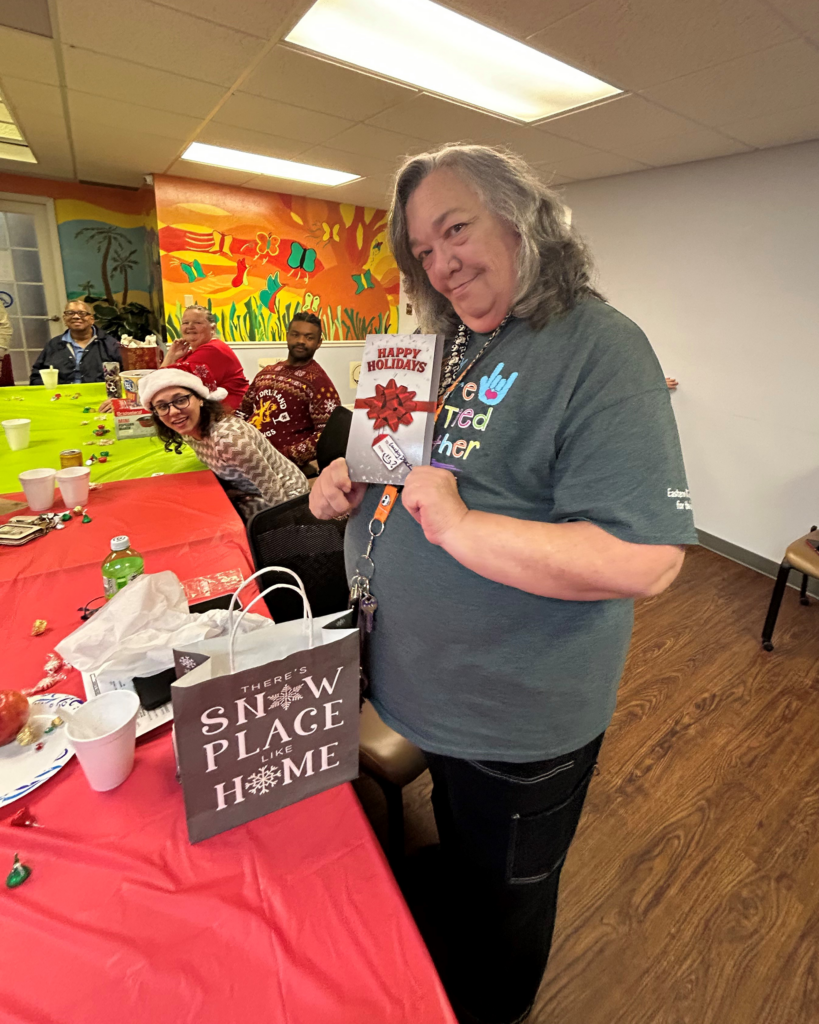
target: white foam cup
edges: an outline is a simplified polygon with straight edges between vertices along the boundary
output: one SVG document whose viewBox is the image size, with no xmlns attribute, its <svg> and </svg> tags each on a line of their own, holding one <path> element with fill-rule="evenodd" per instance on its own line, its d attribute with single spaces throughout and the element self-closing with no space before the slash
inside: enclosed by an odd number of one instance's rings
<svg viewBox="0 0 819 1024">
<path fill-rule="evenodd" d="M 60 469 L 56 474 L 56 479 L 59 486 L 62 498 L 67 508 L 71 509 L 79 505 L 85 505 L 88 499 L 90 475 L 91 469 L 82 465 Z"/>
<path fill-rule="evenodd" d="M 134 764 L 137 713 L 139 709 L 139 698 L 133 690 L 113 690 L 93 697 L 75 711 L 66 723 L 66 736 L 76 755 L 91 788 L 99 792 L 111 790 L 122 784 L 131 772 Z"/>
<path fill-rule="evenodd" d="M 54 493 L 56 474 L 56 470 L 48 468 L 40 468 L 21 472 L 18 476 L 21 483 L 30 509 L 35 512 L 45 511 L 51 507 L 54 501 Z"/>
<path fill-rule="evenodd" d="M 4 429 L 6 438 L 10 448 L 13 451 L 21 450 L 28 447 L 30 438 L 30 430 L 31 420 L 23 418 L 3 420 L 2 425 Z"/>
<path fill-rule="evenodd" d="M 59 370 L 52 368 L 44 368 L 39 371 L 45 387 L 49 389 L 57 389 L 59 378 Z"/>
</svg>

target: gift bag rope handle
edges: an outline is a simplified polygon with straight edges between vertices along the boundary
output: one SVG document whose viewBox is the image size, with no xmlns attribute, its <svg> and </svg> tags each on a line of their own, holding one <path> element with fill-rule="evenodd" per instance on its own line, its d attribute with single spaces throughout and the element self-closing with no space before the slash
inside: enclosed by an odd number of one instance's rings
<svg viewBox="0 0 819 1024">
<path fill-rule="evenodd" d="M 232 634 L 233 626 L 233 614 L 235 605 L 238 597 L 245 586 L 261 575 L 268 572 L 275 572 L 288 574 L 295 579 L 306 601 L 306 592 L 303 583 L 298 575 L 292 570 L 285 567 L 277 566 L 271 566 L 260 569 L 255 572 L 239 586 L 232 596 L 228 611 L 229 630 Z M 252 606 L 256 599 L 248 607 Z"/>
<path fill-rule="evenodd" d="M 242 620 L 255 604 L 267 594 L 277 589 L 288 589 L 300 595 L 303 601 L 304 615 L 303 620 L 305 631 L 308 636 L 308 649 L 312 649 L 314 644 L 312 611 L 304 590 L 289 583 L 278 583 L 266 589 L 249 603 L 247 607 L 239 615 L 231 630 L 228 647 L 230 673 L 235 674 L 234 648 L 235 638 Z"/>
</svg>

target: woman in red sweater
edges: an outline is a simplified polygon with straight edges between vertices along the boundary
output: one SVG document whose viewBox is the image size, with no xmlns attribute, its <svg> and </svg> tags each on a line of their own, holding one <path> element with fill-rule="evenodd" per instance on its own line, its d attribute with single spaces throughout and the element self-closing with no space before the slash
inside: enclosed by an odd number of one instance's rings
<svg viewBox="0 0 819 1024">
<path fill-rule="evenodd" d="M 228 391 L 224 404 L 235 411 L 241 403 L 249 384 L 237 357 L 227 344 L 213 335 L 213 328 L 218 319 L 203 306 L 193 305 L 185 310 L 181 323 L 182 337 L 170 345 L 162 364 L 163 368 L 173 366 L 184 360 L 188 367 L 202 365 L 206 367 L 218 386 Z"/>
</svg>

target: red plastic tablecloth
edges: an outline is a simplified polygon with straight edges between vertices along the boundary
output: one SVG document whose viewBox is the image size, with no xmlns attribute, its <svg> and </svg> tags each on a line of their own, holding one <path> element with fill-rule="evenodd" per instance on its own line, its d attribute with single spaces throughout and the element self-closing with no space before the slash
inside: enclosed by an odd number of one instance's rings
<svg viewBox="0 0 819 1024">
<path fill-rule="evenodd" d="M 91 792 L 75 759 L 42 787 L 0 811 L 0 874 L 5 874 L 16 851 L 33 874 L 19 889 L 0 889 L 0 1021 L 4 1024 L 92 1024 L 109 1019 L 124 1024 L 456 1024 L 426 950 L 350 785 L 344 785 L 193 846 L 188 843 L 182 794 L 177 782 L 169 732 L 164 730 L 138 743 L 134 771 L 122 786 L 108 794 Z M 183 579 L 251 564 L 241 523 L 210 473 L 113 483 L 92 494 L 90 525 L 77 523 L 19 549 L 0 548 L 0 606 L 4 620 L 3 687 L 32 685 L 40 676 L 45 653 L 78 624 L 76 608 L 101 591 L 99 570 L 111 536 L 127 531 L 150 571 L 171 568 Z M 45 827 L 21 830 L 7 823 L 24 802 Z M 29 635 L 36 617 L 49 619 L 49 633 L 37 639 Z M 73 672 L 58 691 L 81 694 L 79 675 Z"/>
</svg>

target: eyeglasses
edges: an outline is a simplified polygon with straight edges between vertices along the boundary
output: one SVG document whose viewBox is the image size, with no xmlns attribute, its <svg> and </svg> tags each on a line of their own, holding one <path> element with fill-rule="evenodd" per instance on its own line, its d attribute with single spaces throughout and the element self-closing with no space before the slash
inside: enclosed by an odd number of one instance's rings
<svg viewBox="0 0 819 1024">
<path fill-rule="evenodd" d="M 93 317 L 93 314 L 86 312 L 69 311 L 65 311 L 63 315 L 65 319 L 79 318 L 80 319 L 88 319 Z"/>
<path fill-rule="evenodd" d="M 164 402 L 158 402 L 153 405 L 153 409 L 159 416 L 163 416 L 167 414 L 172 406 L 177 409 L 181 410 L 187 408 L 192 397 L 189 393 L 188 395 L 180 395 L 172 399 L 170 403 Z"/>
</svg>

